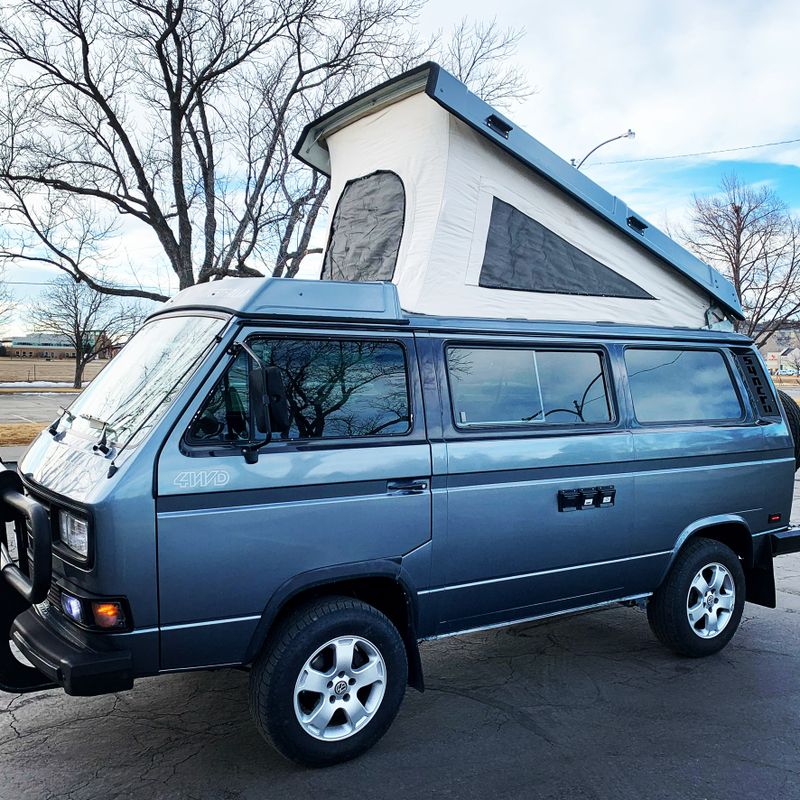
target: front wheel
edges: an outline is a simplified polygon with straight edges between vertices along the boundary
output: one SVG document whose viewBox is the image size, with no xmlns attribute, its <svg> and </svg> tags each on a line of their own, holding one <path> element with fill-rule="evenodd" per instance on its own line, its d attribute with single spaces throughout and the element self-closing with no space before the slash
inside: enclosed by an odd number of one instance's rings
<svg viewBox="0 0 800 800">
<path fill-rule="evenodd" d="M 743 612 L 746 590 L 744 573 L 740 560 L 732 550 L 720 542 L 704 538 L 696 538 L 684 547 L 678 555 L 666 578 L 650 599 L 647 610 L 649 623 L 657 638 L 668 647 L 679 654 L 691 657 L 701 657 L 717 653 L 730 641 L 737 629 Z"/>
<path fill-rule="evenodd" d="M 306 766 L 324 766 L 346 761 L 363 753 L 381 738 L 395 717 L 403 697 L 407 680 L 407 659 L 404 645 L 398 630 L 384 614 L 368 604 L 347 597 L 330 597 L 316 601 L 299 609 L 286 619 L 268 646 L 253 666 L 250 679 L 250 709 L 257 726 L 264 737 L 287 758 Z"/>
</svg>

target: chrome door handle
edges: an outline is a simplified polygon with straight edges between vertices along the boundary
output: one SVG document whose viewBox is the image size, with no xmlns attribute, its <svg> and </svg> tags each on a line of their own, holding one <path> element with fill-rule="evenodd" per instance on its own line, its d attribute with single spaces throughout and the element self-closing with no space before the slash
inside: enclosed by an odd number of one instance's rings
<svg viewBox="0 0 800 800">
<path fill-rule="evenodd" d="M 392 480 L 387 482 L 387 491 L 391 494 L 398 494 L 402 495 L 411 494 L 418 494 L 427 491 L 429 484 L 428 480 L 422 479 L 400 479 L 398 480 Z"/>
</svg>

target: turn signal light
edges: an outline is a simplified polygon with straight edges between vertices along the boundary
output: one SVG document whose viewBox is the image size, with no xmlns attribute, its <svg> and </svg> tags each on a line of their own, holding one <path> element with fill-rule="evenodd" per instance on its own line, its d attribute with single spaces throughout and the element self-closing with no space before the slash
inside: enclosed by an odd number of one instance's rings
<svg viewBox="0 0 800 800">
<path fill-rule="evenodd" d="M 92 604 L 92 611 L 95 624 L 100 628 L 107 629 L 125 627 L 126 622 L 124 612 L 122 606 L 119 602 L 102 602 L 94 601 Z"/>
</svg>

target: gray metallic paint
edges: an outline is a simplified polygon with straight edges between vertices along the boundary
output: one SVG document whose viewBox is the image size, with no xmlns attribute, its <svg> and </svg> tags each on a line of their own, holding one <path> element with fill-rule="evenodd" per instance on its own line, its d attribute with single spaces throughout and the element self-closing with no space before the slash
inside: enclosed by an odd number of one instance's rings
<svg viewBox="0 0 800 800">
<path fill-rule="evenodd" d="M 95 534 L 95 566 L 89 570 L 54 556 L 54 576 L 91 594 L 127 596 L 136 626 L 131 634 L 106 634 L 107 642 L 132 651 L 136 674 L 248 662 L 261 644 L 288 583 L 297 591 L 327 569 L 341 577 L 363 575 L 365 568 L 400 572 L 413 602 L 418 639 L 569 611 L 652 592 L 683 541 L 712 524 L 735 522 L 756 536 L 785 526 L 766 524 L 767 513 L 789 514 L 794 468 L 791 437 L 784 419 L 768 422 L 754 418 L 744 381 L 734 372 L 748 415 L 736 424 L 641 426 L 634 420 L 622 358 L 624 344 L 643 340 L 718 347 L 751 348 L 744 336 L 578 324 L 529 323 L 444 320 L 416 317 L 408 325 L 298 322 L 235 321 L 149 435 L 120 462 L 117 474 L 107 478 L 108 460 L 74 437 L 58 441 L 43 432 L 19 466 L 31 490 L 59 494 L 92 510 Z M 414 426 L 409 436 L 373 442 L 268 445 L 254 466 L 235 454 L 214 457 L 192 454 L 180 443 L 187 425 L 229 360 L 228 347 L 235 337 L 286 329 L 327 334 L 382 336 L 404 341 L 410 359 Z M 463 432 L 453 426 L 440 352 L 447 341 L 477 339 L 598 346 L 607 350 L 617 402 L 615 423 L 580 432 L 550 425 L 524 435 L 514 431 Z M 618 496 L 612 509 L 557 513 L 557 489 L 613 482 Z M 421 495 L 399 496 L 382 490 L 386 482 L 397 477 L 430 477 L 430 490 Z M 189 471 L 226 471 L 225 486 L 175 486 L 176 476 Z M 74 629 L 43 608 L 55 627 L 87 643 L 92 635 Z"/>
</svg>

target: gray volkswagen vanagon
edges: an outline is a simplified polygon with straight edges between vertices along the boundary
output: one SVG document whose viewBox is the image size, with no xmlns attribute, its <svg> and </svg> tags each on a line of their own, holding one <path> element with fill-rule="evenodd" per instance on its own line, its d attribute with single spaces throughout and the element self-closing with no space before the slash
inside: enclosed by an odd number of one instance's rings
<svg viewBox="0 0 800 800">
<path fill-rule="evenodd" d="M 800 411 L 790 399 L 783 405 L 750 338 L 717 328 L 742 312 L 732 286 L 481 102 L 429 64 L 342 111 L 359 131 L 348 168 L 365 174 L 340 181 L 323 280 L 231 279 L 189 287 L 159 309 L 74 403 L 37 438 L 14 471 L 0 468 L 0 515 L 9 523 L 0 539 L 0 690 L 20 692 L 58 687 L 75 696 L 130 690 L 137 678 L 187 670 L 241 667 L 250 669 L 250 708 L 260 732 L 285 756 L 310 766 L 352 759 L 380 739 L 396 715 L 407 685 L 424 689 L 418 641 L 622 603 L 643 605 L 657 639 L 684 657 L 709 656 L 727 645 L 739 625 L 745 601 L 775 607 L 773 556 L 800 550 L 800 534 L 788 526 L 800 438 Z M 404 137 L 441 132 L 437 160 L 419 173 L 442 184 L 430 198 L 401 172 L 418 169 L 424 154 L 391 153 L 392 170 L 380 168 L 370 134 L 390 118 L 389 100 L 420 125 L 401 128 Z M 446 303 L 485 300 L 493 318 L 403 310 L 433 297 L 417 291 L 449 270 L 466 276 L 463 286 L 448 276 Z M 303 157 L 325 169 L 324 142 L 347 156 L 341 116 L 310 130 Z M 581 321 L 503 319 L 505 309 L 525 306 L 525 290 L 536 296 L 542 313 L 582 312 Z M 586 319 L 595 311 L 665 316 L 670 327 Z M 546 225 L 530 216 L 520 187 L 543 199 Z M 439 254 L 434 274 L 417 274 L 424 242 Z M 464 219 L 474 219 L 483 241 L 470 241 Z M 694 328 L 674 324 L 680 314 L 703 320 Z M 461 247 L 470 265 L 442 258 Z M 556 184 L 572 199 L 561 216 Z"/>
<path fill-rule="evenodd" d="M 655 636 L 678 653 L 704 657 L 725 647 L 738 627 L 745 600 L 775 607 L 772 556 L 800 548 L 800 535 L 788 529 L 795 461 L 793 442 L 774 390 L 751 341 L 738 334 L 617 326 L 440 319 L 404 315 L 392 284 L 243 279 L 193 287 L 155 314 L 52 428 L 42 433 L 14 472 L 0 471 L 4 515 L 18 521 L 16 564 L 3 546 L 2 620 L 13 642 L 35 668 L 24 668 L 6 648 L 0 661 L 2 688 L 15 692 L 58 684 L 73 696 L 130 690 L 136 678 L 183 670 L 249 665 L 252 714 L 260 730 L 284 755 L 307 764 L 330 764 L 361 753 L 383 735 L 397 712 L 407 684 L 424 687 L 417 641 L 618 603 L 645 603 Z"/>
</svg>

